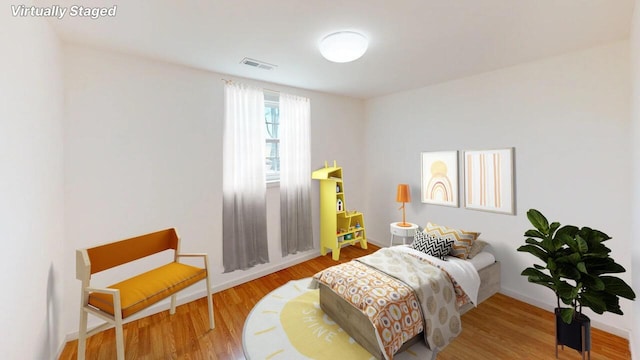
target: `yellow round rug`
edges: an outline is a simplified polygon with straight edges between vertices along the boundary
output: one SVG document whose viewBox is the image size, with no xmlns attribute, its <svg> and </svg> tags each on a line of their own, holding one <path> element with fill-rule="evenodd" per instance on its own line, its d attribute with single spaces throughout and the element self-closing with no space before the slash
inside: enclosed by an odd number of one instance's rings
<svg viewBox="0 0 640 360">
<path fill-rule="evenodd" d="M 365 350 L 358 344 L 320 309 L 318 290 L 307 289 L 311 278 L 291 281 L 270 293 L 258 302 L 249 315 L 245 323 L 243 331 L 243 349 L 246 358 L 250 360 L 311 359 L 326 360 L 347 359 L 373 359 L 372 355 Z M 396 355 L 394 359 L 402 360 L 415 359 L 425 359 L 428 351 L 423 343 L 419 342 L 404 352 Z"/>
</svg>

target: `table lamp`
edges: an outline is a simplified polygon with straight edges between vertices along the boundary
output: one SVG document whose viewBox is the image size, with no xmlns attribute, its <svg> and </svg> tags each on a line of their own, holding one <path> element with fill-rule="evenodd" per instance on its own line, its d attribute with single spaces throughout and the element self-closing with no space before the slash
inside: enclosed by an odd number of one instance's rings
<svg viewBox="0 0 640 360">
<path fill-rule="evenodd" d="M 398 184 L 397 191 L 396 202 L 401 202 L 402 206 L 398 209 L 402 209 L 402 222 L 397 224 L 398 226 L 403 227 L 410 227 L 412 224 L 405 222 L 405 203 L 411 201 L 409 185 L 407 184 Z"/>
</svg>

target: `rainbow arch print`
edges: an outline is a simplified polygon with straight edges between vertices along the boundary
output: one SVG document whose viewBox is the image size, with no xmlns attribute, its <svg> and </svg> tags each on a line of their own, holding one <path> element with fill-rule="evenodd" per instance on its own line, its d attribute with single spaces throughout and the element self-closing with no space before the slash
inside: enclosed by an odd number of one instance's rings
<svg viewBox="0 0 640 360">
<path fill-rule="evenodd" d="M 450 181 L 447 177 L 437 178 L 432 177 L 429 182 L 427 189 L 430 199 L 439 200 L 446 202 L 451 202 L 453 199 L 453 191 L 452 186 Z"/>
<path fill-rule="evenodd" d="M 436 152 L 425 152 L 421 153 L 422 174 L 421 199 L 423 203 L 458 207 L 458 151 L 440 151 Z"/>
</svg>

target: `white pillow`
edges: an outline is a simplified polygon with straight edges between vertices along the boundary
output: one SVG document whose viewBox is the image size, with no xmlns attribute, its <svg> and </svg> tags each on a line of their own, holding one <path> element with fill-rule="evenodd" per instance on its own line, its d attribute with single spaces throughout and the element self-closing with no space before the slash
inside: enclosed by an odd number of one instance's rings
<svg viewBox="0 0 640 360">
<path fill-rule="evenodd" d="M 474 257 L 480 253 L 488 244 L 488 243 L 482 240 L 476 239 L 473 243 L 469 251 L 468 258 L 470 259 Z"/>
</svg>

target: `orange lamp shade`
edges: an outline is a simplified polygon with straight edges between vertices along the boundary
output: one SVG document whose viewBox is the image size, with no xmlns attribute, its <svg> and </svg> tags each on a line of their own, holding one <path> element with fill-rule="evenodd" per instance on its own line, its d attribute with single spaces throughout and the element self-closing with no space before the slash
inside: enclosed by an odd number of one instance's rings
<svg viewBox="0 0 640 360">
<path fill-rule="evenodd" d="M 397 192 L 396 201 L 402 203 L 401 210 L 402 208 L 402 222 L 397 224 L 398 226 L 405 227 L 410 227 L 412 224 L 407 223 L 405 219 L 405 203 L 411 201 L 410 193 L 410 189 L 408 184 L 399 184 L 397 188 Z"/>
<path fill-rule="evenodd" d="M 399 202 L 405 203 L 406 202 L 411 202 L 410 189 L 408 184 L 399 184 L 397 188 L 397 192 L 396 201 Z"/>
</svg>

